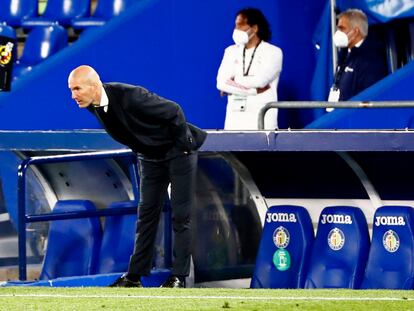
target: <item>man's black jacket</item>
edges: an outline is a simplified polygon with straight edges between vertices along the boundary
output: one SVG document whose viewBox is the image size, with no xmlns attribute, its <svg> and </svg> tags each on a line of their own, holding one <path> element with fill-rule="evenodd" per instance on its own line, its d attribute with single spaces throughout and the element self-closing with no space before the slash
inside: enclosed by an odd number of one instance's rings
<svg viewBox="0 0 414 311">
<path fill-rule="evenodd" d="M 141 87 L 137 86 L 119 83 L 105 83 L 103 86 L 110 102 L 106 113 L 102 107 L 97 107 L 89 106 L 88 110 L 95 114 L 98 119 L 111 137 L 130 148 L 135 152 L 150 158 L 161 158 L 165 157 L 167 153 L 173 149 L 185 151 L 193 151 L 199 149 L 206 137 L 207 133 L 197 127 L 186 122 L 183 112 L 180 106 L 174 102 L 161 97 Z"/>
</svg>

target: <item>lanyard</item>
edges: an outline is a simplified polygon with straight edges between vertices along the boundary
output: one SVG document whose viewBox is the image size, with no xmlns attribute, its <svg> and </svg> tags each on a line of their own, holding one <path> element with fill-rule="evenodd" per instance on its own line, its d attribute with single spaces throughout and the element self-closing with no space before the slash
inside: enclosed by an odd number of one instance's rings
<svg viewBox="0 0 414 311">
<path fill-rule="evenodd" d="M 345 52 L 347 53 L 343 54 L 337 67 L 336 74 L 335 72 L 333 87 L 337 89 L 339 88 L 339 83 L 341 79 L 343 73 L 348 62 L 350 56 L 350 52 Z"/>
<path fill-rule="evenodd" d="M 246 76 L 248 75 L 250 68 L 252 64 L 253 59 L 255 55 L 255 53 L 257 49 L 261 42 L 261 40 L 256 46 L 253 51 L 248 67 L 246 73 L 245 70 L 245 56 L 246 48 L 244 48 L 243 53 L 243 75 Z"/>
</svg>

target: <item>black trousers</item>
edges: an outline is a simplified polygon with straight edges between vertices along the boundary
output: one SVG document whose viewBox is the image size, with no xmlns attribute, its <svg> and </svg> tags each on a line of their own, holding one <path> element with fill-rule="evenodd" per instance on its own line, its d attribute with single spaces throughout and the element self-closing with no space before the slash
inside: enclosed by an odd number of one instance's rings
<svg viewBox="0 0 414 311">
<path fill-rule="evenodd" d="M 172 218 L 174 236 L 173 261 L 172 274 L 178 276 L 188 276 L 190 271 L 191 243 L 191 211 L 194 204 L 195 176 L 197 165 L 197 152 L 189 154 L 182 154 L 171 159 L 159 161 L 152 161 L 143 159 L 139 159 L 140 169 L 140 200 L 138 208 L 138 217 L 134 251 L 130 259 L 128 273 L 136 275 L 149 275 L 152 267 L 152 261 L 154 253 L 154 246 L 160 217 L 168 185 L 171 183 L 171 196 Z"/>
</svg>

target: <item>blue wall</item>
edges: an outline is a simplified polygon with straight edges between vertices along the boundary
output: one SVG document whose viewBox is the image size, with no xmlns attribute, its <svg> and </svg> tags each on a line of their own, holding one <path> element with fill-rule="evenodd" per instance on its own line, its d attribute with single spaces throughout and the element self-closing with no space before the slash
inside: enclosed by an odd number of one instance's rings
<svg viewBox="0 0 414 311">
<path fill-rule="evenodd" d="M 294 0 L 288 1 L 254 0 L 211 0 L 207 1 L 195 0 L 176 1 L 170 0 L 141 0 L 121 18 L 115 19 L 102 28 L 93 30 L 85 34 L 75 43 L 37 67 L 28 76 L 14 83 L 12 93 L 0 93 L 0 129 L 12 129 L 10 130 L 93 128 L 99 127 L 95 119 L 85 110 L 79 110 L 71 99 L 67 86 L 67 76 L 74 67 L 83 64 L 90 64 L 98 70 L 104 82 L 117 81 L 143 85 L 152 91 L 176 101 L 183 106 L 188 120 L 204 128 L 223 128 L 226 99 L 220 97 L 215 85 L 217 72 L 225 47 L 232 44 L 231 35 L 234 27 L 235 13 L 243 7 L 252 6 L 262 9 L 270 22 L 274 34 L 271 42 L 281 47 L 284 53 L 284 70 L 281 78 L 279 90 L 281 100 L 301 100 L 309 98 L 309 87 L 315 63 L 311 39 L 316 24 L 326 0 Z"/>
</svg>

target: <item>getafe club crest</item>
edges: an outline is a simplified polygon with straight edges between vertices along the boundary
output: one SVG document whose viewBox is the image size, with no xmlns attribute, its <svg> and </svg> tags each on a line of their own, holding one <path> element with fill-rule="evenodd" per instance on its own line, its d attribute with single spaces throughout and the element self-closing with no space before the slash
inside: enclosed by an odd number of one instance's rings
<svg viewBox="0 0 414 311">
<path fill-rule="evenodd" d="M 9 42 L 5 45 L 0 45 L 0 65 L 6 65 L 11 61 L 12 57 L 12 55 L 13 43 Z"/>
<path fill-rule="evenodd" d="M 331 230 L 328 235 L 328 244 L 331 249 L 336 251 L 341 249 L 344 246 L 345 242 L 345 236 L 343 232 L 339 228 L 335 228 Z"/>
<path fill-rule="evenodd" d="M 398 235 L 395 231 L 391 230 L 389 230 L 385 232 L 383 236 L 383 245 L 384 247 L 387 251 L 392 253 L 397 251 L 400 245 L 400 240 Z"/>
<path fill-rule="evenodd" d="M 289 245 L 290 239 L 290 235 L 288 230 L 282 226 L 280 226 L 274 231 L 273 236 L 273 241 L 276 247 L 283 249 L 287 247 Z"/>
</svg>

